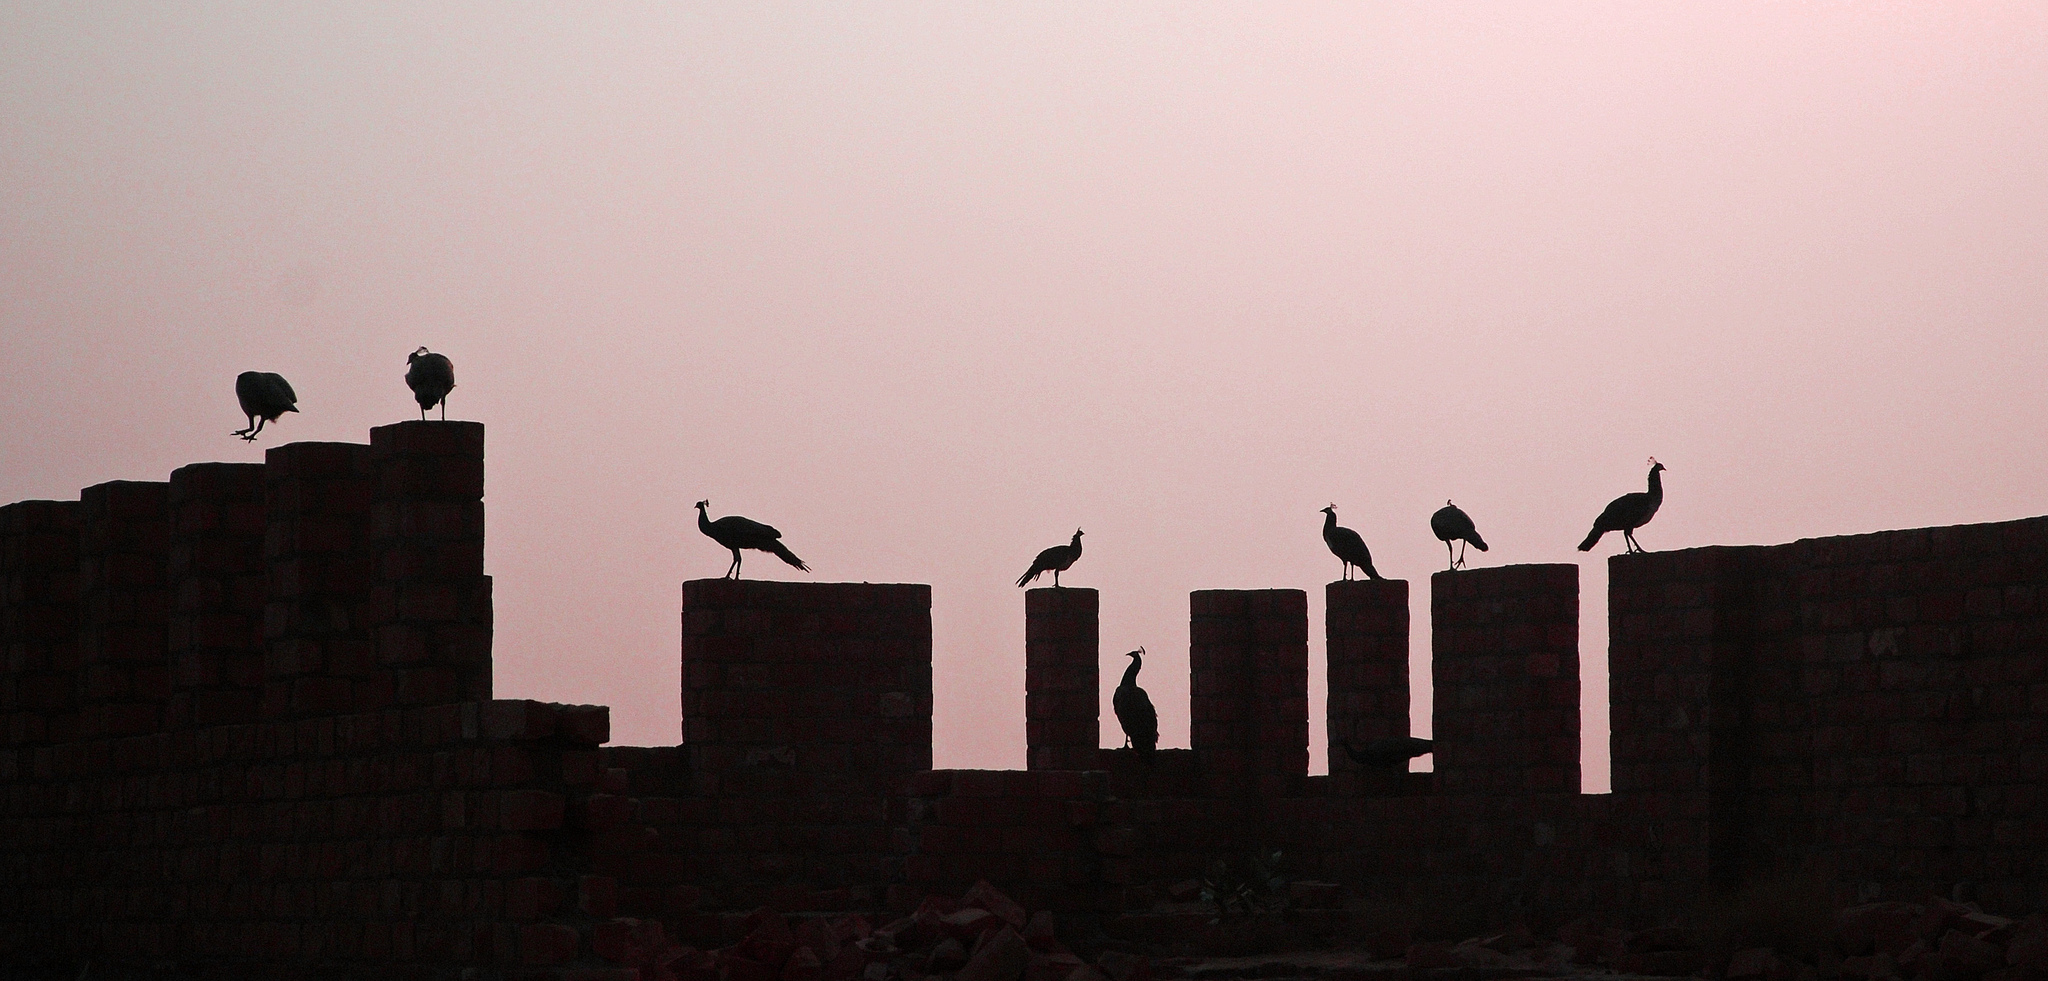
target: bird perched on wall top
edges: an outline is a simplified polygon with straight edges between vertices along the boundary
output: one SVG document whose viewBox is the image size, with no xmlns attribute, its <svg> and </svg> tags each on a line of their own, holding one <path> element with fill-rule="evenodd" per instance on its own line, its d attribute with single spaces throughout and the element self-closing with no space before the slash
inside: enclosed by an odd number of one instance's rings
<svg viewBox="0 0 2048 981">
<path fill-rule="evenodd" d="M 433 353 L 424 345 L 410 355 L 405 380 L 420 408 L 421 418 L 424 422 L 426 411 L 437 404 L 441 405 L 441 418 L 445 421 L 445 398 L 455 385 L 452 363 L 445 355 Z"/>
<path fill-rule="evenodd" d="M 807 565 L 779 541 L 781 533 L 774 527 L 734 515 L 728 515 L 715 521 L 708 519 L 708 500 L 700 500 L 695 506 L 699 512 L 698 527 L 701 532 L 732 552 L 733 560 L 724 577 L 738 579 L 742 562 L 741 549 L 761 550 L 775 555 L 791 566 L 801 571 L 810 571 Z"/>
<path fill-rule="evenodd" d="M 1354 745 L 1348 738 L 1342 742 L 1346 754 L 1354 764 L 1366 768 L 1388 769 L 1405 766 L 1409 759 L 1433 753 L 1433 740 L 1409 736 L 1377 738 L 1370 740 L 1362 746 Z"/>
<path fill-rule="evenodd" d="M 1135 748 L 1140 754 L 1148 756 L 1156 750 L 1158 739 L 1158 723 L 1156 711 L 1147 693 L 1136 684 L 1145 651 L 1143 647 L 1127 654 L 1132 660 L 1113 694 L 1112 705 L 1116 716 L 1126 735 L 1126 748 Z"/>
<path fill-rule="evenodd" d="M 1383 579 L 1374 568 L 1369 550 L 1358 533 L 1350 529 L 1338 526 L 1335 517 L 1334 504 L 1320 510 L 1327 516 L 1321 533 L 1331 552 L 1344 564 L 1343 579 L 1352 580 L 1351 569 L 1354 565 L 1372 579 Z"/>
<path fill-rule="evenodd" d="M 285 412 L 297 412 L 295 394 L 289 383 L 278 373 L 248 371 L 238 374 L 235 389 L 240 407 L 248 418 L 250 425 L 231 434 L 252 442 L 266 423 L 275 421 Z"/>
<path fill-rule="evenodd" d="M 1450 558 L 1450 570 L 1456 570 L 1464 565 L 1464 542 L 1484 552 L 1489 548 L 1480 536 L 1472 519 L 1462 510 L 1447 499 L 1445 506 L 1434 513 L 1430 520 L 1431 529 L 1437 538 L 1445 543 L 1449 558 L 1451 550 L 1451 541 L 1461 541 L 1457 556 Z"/>
<path fill-rule="evenodd" d="M 1644 551 L 1633 537 L 1633 531 L 1649 522 L 1659 510 L 1663 496 L 1660 474 L 1666 468 L 1652 456 L 1647 481 L 1647 491 L 1626 494 L 1612 501 L 1597 518 L 1589 534 L 1578 546 L 1579 551 L 1590 551 L 1607 532 L 1619 530 L 1623 532 L 1628 552 Z"/>
<path fill-rule="evenodd" d="M 1059 574 L 1072 566 L 1082 553 L 1082 530 L 1077 529 L 1068 545 L 1050 547 L 1040 552 L 1028 570 L 1016 583 L 1021 588 L 1048 570 L 1055 575 L 1055 588 L 1060 587 Z"/>
</svg>

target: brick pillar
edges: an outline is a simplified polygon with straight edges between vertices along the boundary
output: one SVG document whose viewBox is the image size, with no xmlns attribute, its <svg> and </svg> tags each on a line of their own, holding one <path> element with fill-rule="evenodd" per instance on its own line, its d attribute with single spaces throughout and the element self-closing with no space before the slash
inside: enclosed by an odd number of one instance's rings
<svg viewBox="0 0 2048 981">
<path fill-rule="evenodd" d="M 159 731 L 170 688 L 167 644 L 169 607 L 167 483 L 115 481 L 86 488 L 81 495 L 79 538 L 79 656 L 81 665 L 77 733 L 82 738 L 119 737 Z"/>
<path fill-rule="evenodd" d="M 258 720 L 263 686 L 263 620 L 266 595 L 264 468 L 261 464 L 207 463 L 182 467 L 172 473 L 168 491 L 169 537 L 168 577 L 172 598 L 168 637 L 171 688 L 166 727 L 200 727 Z"/>
<path fill-rule="evenodd" d="M 1097 770 L 1100 741 L 1099 594 L 1093 589 L 1047 587 L 1026 591 L 1027 768 L 1034 770 Z"/>
<path fill-rule="evenodd" d="M 1764 595 L 1772 561 L 1783 561 L 1785 548 L 1717 547 L 1610 557 L 1610 743 L 1613 789 L 1617 799 L 1632 796 L 1641 812 L 1658 820 L 1664 876 L 1678 882 L 1734 882 L 1740 874 L 1743 817 L 1742 798 L 1752 754 L 1741 707 L 1751 669 L 1749 652 L 1762 640 L 1757 610 L 1775 600 Z"/>
<path fill-rule="evenodd" d="M 388 676 L 390 691 L 375 694 L 410 706 L 491 699 L 493 614 L 491 578 L 484 574 L 484 425 L 473 422 L 412 421 L 372 429 L 371 449 L 375 478 L 371 547 L 377 565 L 371 617 L 379 669 Z"/>
<path fill-rule="evenodd" d="M 806 583 L 711 579 L 685 582 L 682 641 L 684 741 L 694 776 L 708 793 L 753 771 L 788 768 L 816 786 L 875 786 L 931 768 L 931 647 L 929 586 L 904 584 Z"/>
<path fill-rule="evenodd" d="M 931 770 L 932 712 L 930 587 L 910 584 L 810 583 L 712 579 L 683 584 L 682 653 L 684 752 L 694 793 L 717 799 L 716 816 L 696 859 L 706 871 L 704 886 L 738 908 L 768 902 L 778 889 L 812 890 L 828 882 L 876 890 L 901 877 L 903 859 L 896 838 L 912 776 Z"/>
<path fill-rule="evenodd" d="M 1432 576 L 1435 784 L 1444 793 L 1515 794 L 1533 792 L 1579 792 L 1578 578 L 1575 564 L 1521 565 L 1438 573 Z"/>
<path fill-rule="evenodd" d="M 78 637 L 79 501 L 24 501 L 0 507 L 0 746 L 33 746 L 68 738 L 65 728 L 73 719 L 79 682 Z"/>
<path fill-rule="evenodd" d="M 356 443 L 300 442 L 273 448 L 266 453 L 265 478 L 266 535 L 264 552 L 268 582 L 265 623 L 263 715 L 268 718 L 298 718 L 347 712 L 376 705 L 376 673 L 372 638 L 366 622 L 373 572 L 367 537 L 372 491 L 370 447 Z"/>
<path fill-rule="evenodd" d="M 1410 735 L 1408 660 L 1410 619 L 1408 582 L 1404 580 L 1333 581 L 1326 585 L 1327 719 L 1330 771 L 1341 792 L 1395 792 L 1401 787 L 1405 767 L 1398 770 L 1362 769 L 1352 762 L 1342 746 L 1345 739 L 1359 745 L 1374 739 Z"/>
<path fill-rule="evenodd" d="M 1297 794 L 1308 769 L 1306 593 L 1300 590 L 1207 590 L 1191 593 L 1191 740 L 1208 778 L 1224 793 L 1270 797 Z"/>
</svg>

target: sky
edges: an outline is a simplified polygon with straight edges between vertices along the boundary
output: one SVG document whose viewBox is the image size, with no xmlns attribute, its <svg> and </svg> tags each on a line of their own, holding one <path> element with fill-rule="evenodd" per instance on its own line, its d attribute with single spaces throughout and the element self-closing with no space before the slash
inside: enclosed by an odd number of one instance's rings
<svg viewBox="0 0 2048 981">
<path fill-rule="evenodd" d="M 1581 562 L 1587 790 L 1606 789 L 1605 554 L 1573 549 L 1608 499 L 1641 488 L 1648 456 L 1667 463 L 1665 507 L 1638 538 L 1655 550 L 2015 518 L 2047 512 L 2048 8 L 2036 3 L 1015 3 L 961 4 L 15 3 L 0 18 L 0 500 L 67 498 L 104 479 L 159 479 L 190 461 L 252 461 L 285 440 L 366 440 L 369 427 L 415 416 L 401 376 L 415 346 L 448 353 L 458 370 L 448 416 L 486 423 L 497 695 L 612 705 L 615 744 L 677 742 L 680 582 L 722 573 L 730 556 L 694 530 L 694 501 L 777 525 L 813 575 L 754 556 L 749 577 L 932 584 L 938 765 L 1017 768 L 1024 762 L 1022 572 L 1036 553 L 1084 527 L 1086 552 L 1064 582 L 1101 589 L 1105 744 L 1121 743 L 1106 701 L 1128 650 L 1143 645 L 1165 746 L 1186 745 L 1187 592 L 1203 588 L 1301 588 L 1310 593 L 1314 770 L 1322 770 L 1322 585 L 1340 571 L 1318 536 L 1324 504 L 1367 539 L 1382 574 L 1412 580 L 1414 728 L 1429 733 L 1427 577 L 1445 563 L 1428 514 L 1455 498 L 1493 545 L 1476 563 Z M 232 380 L 248 369 L 284 373 L 302 408 L 245 445 Z"/>
</svg>

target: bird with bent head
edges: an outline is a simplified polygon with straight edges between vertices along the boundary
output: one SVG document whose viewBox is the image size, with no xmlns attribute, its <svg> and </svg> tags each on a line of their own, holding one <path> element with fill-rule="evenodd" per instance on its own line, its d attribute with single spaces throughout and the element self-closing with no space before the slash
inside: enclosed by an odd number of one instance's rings
<svg viewBox="0 0 2048 981">
<path fill-rule="evenodd" d="M 447 356 L 430 352 L 427 347 L 421 346 L 409 356 L 405 381 L 413 393 L 424 422 L 426 411 L 437 404 L 441 405 L 441 418 L 445 420 L 445 398 L 455 385 L 452 363 Z"/>
<path fill-rule="evenodd" d="M 1352 580 L 1351 568 L 1355 566 L 1371 579 L 1378 580 L 1383 579 L 1374 568 L 1369 550 L 1357 532 L 1337 525 L 1333 504 L 1321 510 L 1326 516 L 1322 536 L 1331 552 L 1343 562 L 1343 579 Z"/>
<path fill-rule="evenodd" d="M 1445 506 L 1434 513 L 1429 521 L 1434 535 L 1445 543 L 1450 561 L 1450 570 L 1454 571 L 1464 566 L 1464 542 L 1484 552 L 1489 548 L 1480 536 L 1472 519 L 1448 499 Z M 1452 541 L 1461 541 L 1457 556 L 1450 557 Z"/>
<path fill-rule="evenodd" d="M 1126 748 L 1135 748 L 1141 755 L 1149 757 L 1156 749 L 1158 741 L 1158 724 L 1157 713 L 1147 693 L 1136 682 L 1146 649 L 1142 648 L 1127 654 L 1132 660 L 1113 694 L 1112 705 L 1115 714 L 1126 735 Z"/>
<path fill-rule="evenodd" d="M 1368 741 L 1362 746 L 1354 745 L 1348 738 L 1341 743 L 1348 758 L 1355 764 L 1363 768 L 1382 769 L 1392 769 L 1406 766 L 1409 759 L 1433 753 L 1433 740 L 1409 736 L 1376 738 Z"/>
<path fill-rule="evenodd" d="M 246 371 L 238 375 L 235 388 L 240 407 L 248 418 L 249 424 L 246 428 L 230 433 L 252 442 L 267 422 L 274 422 L 285 412 L 298 412 L 296 405 L 297 398 L 290 384 L 279 373 Z"/>
<path fill-rule="evenodd" d="M 1017 586 L 1022 587 L 1049 570 L 1055 577 L 1054 588 L 1060 588 L 1059 574 L 1072 566 L 1082 553 L 1082 532 L 1078 527 L 1068 545 L 1050 547 L 1040 552 L 1029 569 L 1017 580 Z"/>
<path fill-rule="evenodd" d="M 1578 546 L 1579 551 L 1590 551 L 1606 533 L 1617 530 L 1623 532 L 1628 552 L 1644 552 L 1633 536 L 1633 531 L 1649 522 L 1657 512 L 1663 499 L 1663 491 L 1660 474 L 1666 468 L 1653 457 L 1649 459 L 1650 466 L 1646 491 L 1626 494 L 1612 501 L 1597 518 L 1589 534 Z"/>
<path fill-rule="evenodd" d="M 700 532 L 732 551 L 733 561 L 724 577 L 738 579 L 742 560 L 741 549 L 761 550 L 775 555 L 791 566 L 801 571 L 810 571 L 807 565 L 779 541 L 781 533 L 774 527 L 734 515 L 725 516 L 715 521 L 708 519 L 708 500 L 700 500 L 695 506 L 699 512 L 698 525 Z"/>
</svg>

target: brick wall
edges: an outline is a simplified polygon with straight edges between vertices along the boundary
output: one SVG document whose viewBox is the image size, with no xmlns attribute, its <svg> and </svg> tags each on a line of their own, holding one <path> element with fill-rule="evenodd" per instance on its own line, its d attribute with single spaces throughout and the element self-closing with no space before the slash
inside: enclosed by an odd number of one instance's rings
<svg viewBox="0 0 2048 981">
<path fill-rule="evenodd" d="M 172 473 L 167 496 L 170 545 L 167 566 L 172 599 L 168 636 L 171 688 L 165 726 L 172 729 L 255 721 L 259 717 L 263 685 L 263 632 L 267 569 L 262 550 L 265 531 L 264 466 L 255 464 L 211 463 L 185 466 Z"/>
<path fill-rule="evenodd" d="M 1408 583 L 1404 580 L 1339 580 L 1326 585 L 1327 723 L 1330 774 L 1346 796 L 1361 790 L 1379 794 L 1398 792 L 1406 781 L 1403 772 L 1359 768 L 1342 749 L 1345 741 L 1361 744 L 1377 738 L 1411 736 L 1409 709 L 1409 630 Z"/>
<path fill-rule="evenodd" d="M 1269 797 L 1299 792 L 1308 763 L 1306 594 L 1299 590 L 1203 590 L 1191 594 L 1190 648 L 1191 744 L 1200 756 L 1214 793 Z"/>
<path fill-rule="evenodd" d="M 62 727 L 75 713 L 79 667 L 77 637 L 79 503 L 58 501 L 25 501 L 0 507 L 0 746 L 33 746 L 71 737 Z M 0 772 L 0 778 L 12 780 L 15 775 Z"/>
</svg>

